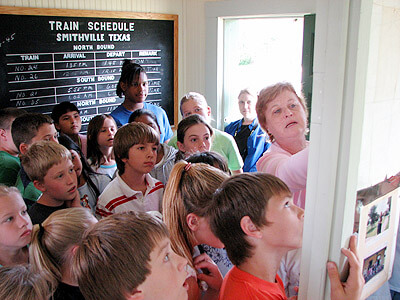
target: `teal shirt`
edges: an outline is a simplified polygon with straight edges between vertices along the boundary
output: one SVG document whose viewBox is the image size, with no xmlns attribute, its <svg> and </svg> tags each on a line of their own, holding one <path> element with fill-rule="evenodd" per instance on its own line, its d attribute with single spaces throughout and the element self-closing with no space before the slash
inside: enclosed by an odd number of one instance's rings
<svg viewBox="0 0 400 300">
<path fill-rule="evenodd" d="M 20 159 L 17 157 L 13 156 L 7 152 L 3 151 L 0 151 L 0 183 L 5 185 L 8 186 L 14 186 L 16 182 L 18 174 L 19 171 L 21 166 L 20 163 Z"/>
<path fill-rule="evenodd" d="M 229 169 L 232 171 L 237 171 L 243 167 L 243 161 L 234 139 L 231 135 L 228 134 L 217 129 L 213 128 L 212 144 L 210 150 L 218 153 L 222 155 L 227 160 Z M 178 149 L 177 144 L 177 137 L 175 134 L 170 140 L 168 144 L 169 145 L 177 149 Z"/>
<path fill-rule="evenodd" d="M 40 197 L 42 193 L 37 189 L 34 186 L 32 181 L 30 181 L 27 175 L 23 169 L 21 168 L 20 173 L 19 171 L 18 176 L 15 185 L 17 187 L 21 194 L 24 199 L 27 204 L 28 208 L 34 203 L 37 202 L 38 198 Z M 25 186 L 24 184 L 25 181 Z M 29 182 L 28 184 L 26 183 Z"/>
</svg>

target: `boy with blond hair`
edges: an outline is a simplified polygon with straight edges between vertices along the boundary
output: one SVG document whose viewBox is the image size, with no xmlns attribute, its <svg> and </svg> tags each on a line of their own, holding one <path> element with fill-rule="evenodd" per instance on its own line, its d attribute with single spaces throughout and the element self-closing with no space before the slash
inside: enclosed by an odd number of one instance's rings
<svg viewBox="0 0 400 300">
<path fill-rule="evenodd" d="M 29 148 L 25 155 L 21 155 L 21 163 L 27 174 L 35 186 L 42 194 L 37 201 L 28 211 L 33 224 L 41 224 L 52 212 L 72 206 L 80 206 L 80 199 L 77 187 L 77 178 L 72 161 L 70 151 L 63 146 L 53 141 L 38 141 Z"/>
<path fill-rule="evenodd" d="M 118 213 L 101 220 L 86 232 L 76 250 L 72 272 L 77 276 L 79 287 L 86 300 L 132 299 L 140 299 L 186 300 L 188 297 L 186 280 L 187 274 L 186 270 L 187 260 L 173 252 L 171 248 L 168 231 L 165 225 L 157 219 L 145 213 L 132 212 Z"/>
<path fill-rule="evenodd" d="M 164 186 L 161 181 L 155 179 L 148 174 L 153 168 L 156 162 L 158 145 L 159 145 L 159 134 L 151 127 L 143 123 L 134 122 L 125 125 L 119 129 L 115 135 L 113 148 L 118 171 L 115 178 L 114 178 L 99 197 L 96 210 L 96 216 L 99 218 L 105 217 L 117 212 L 132 211 L 139 211 L 143 212 L 154 211 L 157 215 L 161 210 L 161 206 L 164 189 Z"/>
<path fill-rule="evenodd" d="M 282 281 L 277 274 L 282 257 L 290 250 L 297 249 L 302 246 L 304 211 L 293 204 L 292 194 L 286 184 L 278 178 L 272 175 L 263 173 L 244 173 L 225 180 L 213 196 L 213 204 L 210 208 L 210 218 L 211 228 L 216 235 L 225 245 L 228 255 L 234 266 L 225 277 L 219 295 L 219 300 L 248 299 L 287 299 Z M 351 272 L 347 286 L 342 286 L 332 263 L 328 263 L 328 272 L 332 281 L 332 299 L 359 299 L 362 288 L 361 264 L 355 252 L 355 243 L 353 238 L 350 244 L 351 251 L 346 249 L 341 251 L 349 258 Z"/>
</svg>

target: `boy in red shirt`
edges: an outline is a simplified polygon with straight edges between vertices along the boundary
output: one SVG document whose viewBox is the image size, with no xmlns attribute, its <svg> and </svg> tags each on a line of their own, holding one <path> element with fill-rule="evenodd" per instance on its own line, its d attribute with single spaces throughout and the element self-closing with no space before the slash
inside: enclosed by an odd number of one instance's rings
<svg viewBox="0 0 400 300">
<path fill-rule="evenodd" d="M 215 193 L 213 197 L 213 205 L 210 209 L 210 220 L 211 228 L 216 235 L 224 244 L 230 259 L 234 266 L 225 277 L 220 291 L 219 300 L 248 299 L 252 300 L 287 299 L 283 284 L 277 273 L 282 257 L 290 250 L 297 249 L 302 246 L 304 211 L 293 204 L 291 192 L 285 183 L 275 176 L 263 173 L 245 173 L 228 178 Z M 351 271 L 347 286 L 341 287 L 336 268 L 330 262 L 328 266 L 328 272 L 332 282 L 332 299 L 359 299 L 362 287 L 361 263 L 357 262 L 357 255 L 355 251 L 355 239 L 353 238 L 350 244 L 351 251 L 346 249 L 342 250 L 349 259 Z"/>
</svg>

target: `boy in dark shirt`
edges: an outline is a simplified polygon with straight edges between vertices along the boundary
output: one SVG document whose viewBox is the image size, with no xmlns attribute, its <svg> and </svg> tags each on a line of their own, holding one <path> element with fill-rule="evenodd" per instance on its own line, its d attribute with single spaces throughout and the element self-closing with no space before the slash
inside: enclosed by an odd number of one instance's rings
<svg viewBox="0 0 400 300">
<path fill-rule="evenodd" d="M 28 150 L 26 154 L 21 157 L 21 163 L 30 179 L 32 180 L 33 184 L 42 194 L 37 201 L 28 211 L 33 224 L 40 224 L 53 212 L 71 206 L 80 206 L 80 199 L 77 187 L 77 178 L 71 158 L 70 151 L 60 144 L 50 141 L 40 141 L 33 144 Z"/>
</svg>

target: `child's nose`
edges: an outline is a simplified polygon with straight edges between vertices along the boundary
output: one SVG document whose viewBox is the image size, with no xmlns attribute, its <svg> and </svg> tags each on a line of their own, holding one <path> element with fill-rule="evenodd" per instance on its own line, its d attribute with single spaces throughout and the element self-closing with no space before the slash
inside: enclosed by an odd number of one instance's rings
<svg viewBox="0 0 400 300">
<path fill-rule="evenodd" d="M 147 155 L 150 156 L 154 156 L 155 155 L 155 151 L 151 148 L 147 150 Z"/>
<path fill-rule="evenodd" d="M 177 267 L 179 271 L 187 270 L 186 269 L 186 267 L 188 263 L 187 259 L 179 255 L 175 254 L 176 255 L 177 263 Z"/>
<path fill-rule="evenodd" d="M 200 144 L 199 148 L 204 149 L 206 149 L 206 142 L 205 141 L 201 141 Z"/>
<path fill-rule="evenodd" d="M 71 173 L 70 173 L 67 179 L 67 183 L 70 185 L 74 183 L 74 179 L 76 178 L 76 174 L 75 171 Z"/>
<path fill-rule="evenodd" d="M 19 215 L 18 218 L 18 223 L 19 227 L 22 227 L 27 225 L 28 223 L 27 217 L 23 216 L 24 215 Z"/>
<path fill-rule="evenodd" d="M 298 216 L 300 219 L 304 219 L 304 210 L 302 208 L 298 207 L 297 206 L 298 210 Z"/>
</svg>

